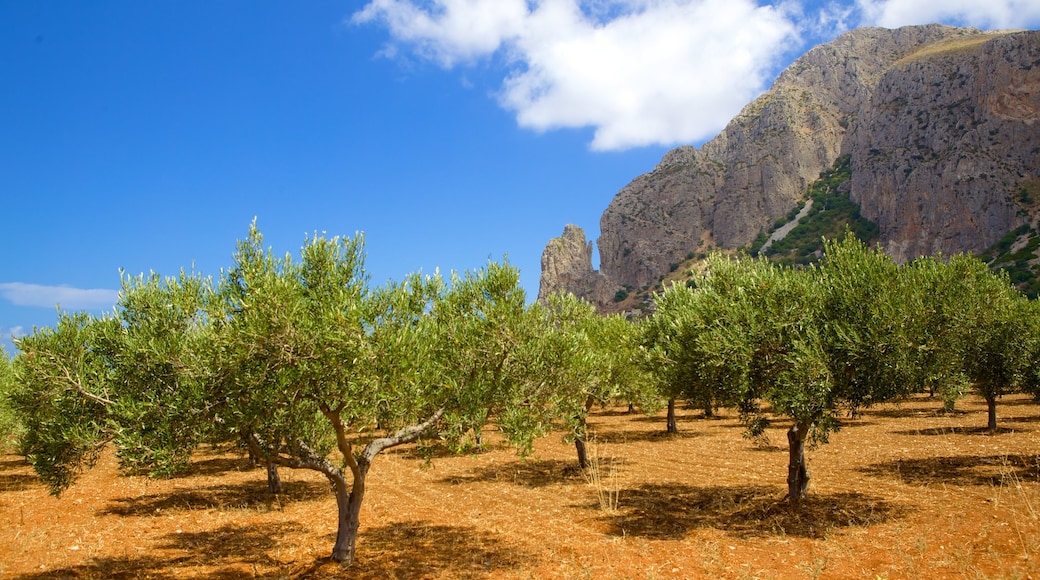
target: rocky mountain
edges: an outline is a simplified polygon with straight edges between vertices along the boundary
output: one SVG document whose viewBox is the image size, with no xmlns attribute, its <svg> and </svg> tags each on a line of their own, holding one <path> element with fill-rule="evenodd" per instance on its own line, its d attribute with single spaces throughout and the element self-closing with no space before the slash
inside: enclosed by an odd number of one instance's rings
<svg viewBox="0 0 1040 580">
<path fill-rule="evenodd" d="M 830 43 L 815 47 L 785 70 L 768 91 L 744 108 L 720 134 L 699 149 L 686 146 L 668 152 L 656 168 L 623 188 L 604 211 L 600 224 L 600 272 L 592 271 L 591 250 L 579 229 L 569 225 L 562 238 L 552 240 L 543 255 L 542 290 L 564 287 L 602 306 L 608 306 L 618 290 L 642 289 L 657 282 L 681 261 L 714 247 L 731 249 L 745 246 L 804 201 L 807 187 L 842 154 L 851 156 L 851 199 L 860 204 L 863 216 L 879 224 L 882 244 L 899 260 L 936 252 L 980 251 L 1031 218 L 1020 192 L 1040 185 L 1040 31 L 987 33 L 976 30 L 932 25 L 897 29 L 864 28 L 847 33 Z M 562 241 L 581 239 L 582 252 L 565 254 L 581 261 L 560 269 Z M 559 274 L 565 270 L 578 282 L 573 286 Z"/>
<path fill-rule="evenodd" d="M 544 297 L 561 290 L 569 291 L 596 304 L 606 305 L 615 296 L 617 288 L 607 277 L 593 269 L 591 259 L 593 244 L 587 241 L 584 232 L 579 226 L 567 224 L 561 237 L 552 239 L 546 246 L 541 259 L 541 272 L 539 297 Z"/>
</svg>

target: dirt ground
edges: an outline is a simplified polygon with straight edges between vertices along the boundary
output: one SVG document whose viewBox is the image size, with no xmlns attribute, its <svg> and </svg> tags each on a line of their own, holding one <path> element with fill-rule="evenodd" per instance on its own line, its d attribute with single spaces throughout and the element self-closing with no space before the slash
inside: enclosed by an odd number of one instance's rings
<svg viewBox="0 0 1040 580">
<path fill-rule="evenodd" d="M 664 435 L 664 419 L 610 409 L 593 414 L 597 483 L 575 468 L 575 451 L 556 434 L 540 441 L 533 456 L 523 460 L 504 447 L 465 457 L 437 456 L 428 466 L 407 447 L 378 456 L 369 477 L 355 566 L 345 569 L 327 560 L 334 538 L 335 501 L 324 478 L 312 472 L 282 470 L 285 493 L 275 498 L 265 495 L 265 474 L 235 454 L 200 453 L 190 473 L 166 480 L 119 476 L 110 454 L 59 499 L 49 496 L 19 456 L 0 456 L 0 578 L 564 578 L 1040 578 L 1040 408 L 1029 397 L 1005 397 L 998 407 L 999 432 L 985 432 L 985 405 L 977 398 L 962 400 L 955 413 L 939 414 L 940 402 L 921 397 L 906 403 L 869 409 L 808 454 L 811 473 L 810 498 L 797 513 L 786 506 L 786 424 L 769 431 L 770 446 L 745 440 L 733 412 L 705 420 L 698 411 L 680 409 L 680 435 Z"/>
</svg>

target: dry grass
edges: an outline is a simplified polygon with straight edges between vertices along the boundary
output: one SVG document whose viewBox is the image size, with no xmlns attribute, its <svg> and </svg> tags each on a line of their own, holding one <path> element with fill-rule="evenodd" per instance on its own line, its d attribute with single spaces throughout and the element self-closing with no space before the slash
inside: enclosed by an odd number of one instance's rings
<svg viewBox="0 0 1040 580">
<path fill-rule="evenodd" d="M 588 455 L 588 466 L 583 472 L 587 482 L 594 491 L 599 504 L 600 510 L 607 514 L 617 514 L 620 506 L 620 496 L 621 492 L 619 475 L 616 458 L 605 454 L 605 449 L 596 441 L 594 437 L 590 437 L 587 443 Z"/>
<path fill-rule="evenodd" d="M 59 500 L 49 496 L 19 457 L 0 455 L 0 578 L 539 578 L 1040 578 L 1040 408 L 1024 397 L 1005 397 L 999 408 L 1002 430 L 992 434 L 978 428 L 985 423 L 985 403 L 974 398 L 959 402 L 957 413 L 941 414 L 941 402 L 925 399 L 869 410 L 831 437 L 831 443 L 809 451 L 810 498 L 797 512 L 785 503 L 786 449 L 757 447 L 743 438 L 734 413 L 707 420 L 691 409 L 679 412 L 681 434 L 665 436 L 663 416 L 650 419 L 616 409 L 594 415 L 589 423 L 597 435 L 600 484 L 589 483 L 576 468 L 575 449 L 556 436 L 539 441 L 534 456 L 524 461 L 502 447 L 468 457 L 437 457 L 430 466 L 408 448 L 378 456 L 371 471 L 355 567 L 345 570 L 325 560 L 334 539 L 334 501 L 323 478 L 310 472 L 283 471 L 285 493 L 276 499 L 265 495 L 264 471 L 248 469 L 244 457 L 200 453 L 191 472 L 170 480 L 118 477 L 110 455 Z M 770 434 L 773 441 L 785 441 L 780 423 Z"/>
<path fill-rule="evenodd" d="M 982 45 L 996 37 L 1012 31 L 1001 31 L 985 32 L 981 34 L 950 38 L 929 44 L 895 62 L 893 66 L 898 67 L 916 61 L 940 55 L 947 55 L 956 53 L 977 51 Z"/>
</svg>

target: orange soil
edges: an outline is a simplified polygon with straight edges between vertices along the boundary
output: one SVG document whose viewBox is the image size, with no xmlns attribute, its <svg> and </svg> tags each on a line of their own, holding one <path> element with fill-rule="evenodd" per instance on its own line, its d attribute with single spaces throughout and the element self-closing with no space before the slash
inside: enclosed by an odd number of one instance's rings
<svg viewBox="0 0 1040 580">
<path fill-rule="evenodd" d="M 169 480 L 119 476 L 110 453 L 59 499 L 49 496 L 20 457 L 0 455 L 0 578 L 563 578 L 1040 578 L 1040 405 L 1018 396 L 1004 398 L 998 408 L 1001 430 L 985 433 L 985 404 L 977 398 L 963 400 L 954 414 L 938 413 L 939 402 L 922 397 L 901 405 L 869 409 L 808 455 L 812 477 L 809 500 L 796 512 L 786 506 L 786 424 L 769 431 L 772 447 L 745 440 L 733 413 L 704 420 L 696 410 L 680 411 L 680 435 L 664 436 L 664 420 L 612 409 L 592 415 L 601 484 L 593 486 L 575 467 L 575 450 L 557 435 L 539 441 L 534 456 L 522 461 L 504 447 L 467 457 L 437 457 L 428 465 L 410 449 L 393 450 L 378 457 L 370 474 L 355 565 L 346 570 L 327 560 L 335 534 L 335 503 L 326 481 L 314 472 L 283 470 L 284 495 L 267 498 L 263 469 L 248 469 L 242 456 L 200 452 L 190 472 Z"/>
</svg>

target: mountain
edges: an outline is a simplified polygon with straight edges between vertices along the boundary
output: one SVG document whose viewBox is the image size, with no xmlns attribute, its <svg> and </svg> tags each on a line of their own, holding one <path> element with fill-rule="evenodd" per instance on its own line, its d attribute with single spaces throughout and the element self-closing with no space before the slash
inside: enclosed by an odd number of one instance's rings
<svg viewBox="0 0 1040 580">
<path fill-rule="evenodd" d="M 899 261 L 931 253 L 982 252 L 1021 226 L 1035 227 L 1040 185 L 1040 31 L 994 32 L 930 25 L 896 29 L 860 28 L 809 51 L 784 71 L 769 90 L 747 106 L 718 135 L 699 149 L 686 146 L 669 151 L 652 171 L 636 178 L 616 195 L 600 218 L 600 272 L 592 270 L 591 249 L 579 227 L 569 225 L 563 237 L 551 240 L 543 255 L 542 291 L 564 287 L 606 309 L 629 292 L 653 286 L 682 263 L 713 248 L 732 249 L 748 246 L 758 237 L 792 219 L 809 197 L 809 188 L 842 157 L 848 160 L 849 178 L 844 192 L 865 219 L 877 225 L 879 243 Z M 580 238 L 583 251 L 561 254 L 562 240 Z"/>
</svg>

